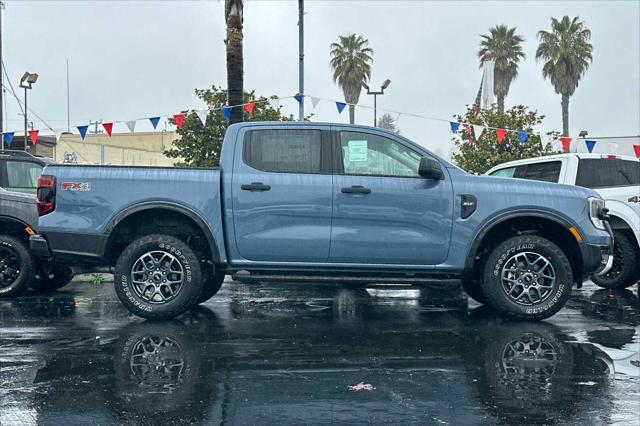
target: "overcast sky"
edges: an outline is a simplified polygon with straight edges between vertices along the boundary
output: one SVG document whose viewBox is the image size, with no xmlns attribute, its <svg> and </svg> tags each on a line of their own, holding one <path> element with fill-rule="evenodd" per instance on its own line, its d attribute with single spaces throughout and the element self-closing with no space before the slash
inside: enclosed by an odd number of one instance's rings
<svg viewBox="0 0 640 426">
<path fill-rule="evenodd" d="M 339 35 L 354 32 L 368 38 L 374 51 L 372 83 L 377 85 L 387 78 L 393 80 L 386 94 L 378 100 L 379 108 L 448 119 L 474 101 L 481 78 L 477 57 L 479 35 L 498 23 L 516 27 L 525 40 L 526 59 L 520 66 L 519 77 L 513 82 L 505 105 L 525 104 L 547 116 L 539 131 L 561 130 L 560 98 L 541 74 L 541 64 L 535 62 L 536 31 L 550 28 L 550 17 L 579 16 L 592 31 L 594 61 L 570 102 L 570 125 L 572 137 L 585 128 L 593 136 L 640 135 L 640 1 L 494 2 L 313 1 L 306 1 L 306 88 L 307 95 L 342 100 L 341 93 L 333 82 L 329 66 L 329 46 Z M 71 127 L 97 119 L 115 121 L 170 114 L 186 109 L 202 109 L 205 105 L 195 97 L 193 89 L 226 84 L 224 1 L 200 2 L 5 1 L 3 16 L 3 55 L 9 78 L 16 88 L 23 71 L 39 72 L 41 78 L 30 93 L 29 106 L 54 128 L 66 128 L 66 59 L 71 63 Z M 245 87 L 263 95 L 290 96 L 298 91 L 297 1 L 248 1 L 245 8 L 244 33 Z M 403 134 L 447 157 L 451 144 L 447 123 L 400 116 L 398 124 Z M 348 122 L 347 110 L 340 116 L 334 105 L 324 102 L 316 109 L 314 120 Z M 17 102 L 7 93 L 6 130 L 22 130 Z M 369 125 L 373 120 L 372 110 L 357 109 L 356 122 Z M 283 101 L 285 111 L 298 114 L 295 100 Z M 371 106 L 374 100 L 362 93 L 360 103 Z M 45 125 L 35 119 L 35 128 L 46 129 Z"/>
</svg>

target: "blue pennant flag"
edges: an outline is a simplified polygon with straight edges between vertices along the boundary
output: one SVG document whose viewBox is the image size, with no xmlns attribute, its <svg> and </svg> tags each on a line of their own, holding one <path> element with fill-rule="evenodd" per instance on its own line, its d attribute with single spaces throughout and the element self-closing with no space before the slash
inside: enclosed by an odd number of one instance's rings
<svg viewBox="0 0 640 426">
<path fill-rule="evenodd" d="M 340 102 L 336 102 L 336 106 L 339 113 L 341 113 L 344 109 L 346 107 L 346 103 Z"/>
<path fill-rule="evenodd" d="M 298 95 L 297 93 L 294 97 L 300 104 L 303 101 L 304 95 L 298 93 Z"/>
<path fill-rule="evenodd" d="M 527 136 L 528 136 L 527 132 L 523 131 L 518 131 L 518 136 L 520 143 L 525 143 L 526 139 L 527 141 Z"/>
<path fill-rule="evenodd" d="M 14 132 L 6 132 L 8 133 L 3 133 L 4 142 L 6 143 L 9 148 L 11 146 L 14 135 Z"/>
<path fill-rule="evenodd" d="M 156 129 L 160 119 L 160 117 L 150 117 L 149 119 L 154 129 Z"/>
<path fill-rule="evenodd" d="M 454 132 L 454 134 L 458 132 L 460 125 L 460 123 L 456 122 L 450 122 L 450 127 L 453 134 Z"/>
<path fill-rule="evenodd" d="M 85 137 L 87 133 L 88 127 L 88 125 L 83 125 L 81 126 L 77 126 L 77 128 L 81 136 L 83 142 L 85 139 Z"/>
<path fill-rule="evenodd" d="M 592 152 L 597 142 L 596 140 L 585 140 L 585 143 L 589 153 L 593 153 Z"/>
<path fill-rule="evenodd" d="M 223 106 L 222 109 L 223 114 L 227 122 L 229 122 L 231 117 L 232 109 L 232 107 L 227 106 Z"/>
</svg>

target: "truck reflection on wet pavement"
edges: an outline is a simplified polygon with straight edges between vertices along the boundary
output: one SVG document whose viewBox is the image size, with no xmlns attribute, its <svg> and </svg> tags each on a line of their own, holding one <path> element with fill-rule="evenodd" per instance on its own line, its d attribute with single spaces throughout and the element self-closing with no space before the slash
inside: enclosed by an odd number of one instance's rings
<svg viewBox="0 0 640 426">
<path fill-rule="evenodd" d="M 419 289 L 391 288 L 360 289 L 323 285 L 245 285 L 229 281 L 212 301 L 171 322 L 149 322 L 130 315 L 118 302 L 109 284 L 99 287 L 80 281 L 58 292 L 0 300 L 0 424 L 188 424 L 195 423 L 268 424 L 374 423 L 413 424 L 637 424 L 640 411 L 640 305 L 637 291 L 608 292 L 589 284 L 575 292 L 567 307 L 545 323 L 519 323 L 498 318 L 488 310 L 468 300 L 457 287 Z"/>
</svg>

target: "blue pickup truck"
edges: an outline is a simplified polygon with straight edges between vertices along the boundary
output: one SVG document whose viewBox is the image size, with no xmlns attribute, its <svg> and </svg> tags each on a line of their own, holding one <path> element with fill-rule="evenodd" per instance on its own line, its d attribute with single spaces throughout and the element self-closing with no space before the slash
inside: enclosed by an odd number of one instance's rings
<svg viewBox="0 0 640 426">
<path fill-rule="evenodd" d="M 220 288 L 226 274 L 243 281 L 333 281 L 363 283 L 429 284 L 435 281 L 459 279 L 470 296 L 509 317 L 524 320 L 541 320 L 559 311 L 570 296 L 572 286 L 610 267 L 612 238 L 603 200 L 593 191 L 584 188 L 513 179 L 470 175 L 399 135 L 375 128 L 334 124 L 264 122 L 235 124 L 228 128 L 221 152 L 219 170 L 145 167 L 121 167 L 48 165 L 38 183 L 39 234 L 30 238 L 31 249 L 41 256 L 114 268 L 116 294 L 131 312 L 148 319 L 171 318 L 212 297 Z"/>
</svg>

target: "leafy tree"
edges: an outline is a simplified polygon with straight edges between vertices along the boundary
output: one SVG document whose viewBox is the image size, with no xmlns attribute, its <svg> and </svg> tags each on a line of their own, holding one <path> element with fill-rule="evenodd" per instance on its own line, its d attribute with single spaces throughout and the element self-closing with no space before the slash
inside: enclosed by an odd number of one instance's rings
<svg viewBox="0 0 640 426">
<path fill-rule="evenodd" d="M 332 43 L 330 54 L 331 56 L 330 65 L 333 71 L 333 76 L 334 80 L 342 90 L 346 101 L 349 105 L 349 115 L 350 123 L 354 125 L 355 119 L 355 108 L 353 104 L 358 103 L 363 84 L 370 80 L 373 49 L 368 47 L 368 40 L 361 35 L 351 34 L 344 36 L 339 36 L 339 43 Z"/>
<path fill-rule="evenodd" d="M 205 127 L 194 110 L 186 113 L 182 127 L 176 131 L 180 137 L 173 142 L 173 148 L 164 151 L 165 156 L 180 160 L 174 164 L 180 167 L 214 167 L 219 165 L 219 161 L 223 138 L 227 128 L 227 122 L 222 112 L 219 108 L 227 102 L 227 91 L 214 85 L 209 89 L 196 89 L 196 95 L 206 103 L 209 110 Z M 245 92 L 243 103 L 255 101 L 256 104 L 252 114 L 247 114 L 248 121 L 293 121 L 293 115 L 286 116 L 281 113 L 281 107 L 273 108 L 266 97 L 258 97 L 252 92 Z M 173 119 L 168 120 L 174 125 Z"/>
<path fill-rule="evenodd" d="M 378 121 L 378 127 L 392 131 L 398 134 L 400 133 L 400 132 L 396 124 L 396 121 L 390 114 L 386 113 L 382 115 Z"/>
<path fill-rule="evenodd" d="M 228 95 L 228 105 L 238 105 L 243 103 L 243 18 L 244 0 L 225 0 L 225 7 L 226 37 L 225 43 L 226 47 L 227 79 Z M 231 112 L 230 124 L 243 121 L 243 107 L 234 107 Z"/>
<path fill-rule="evenodd" d="M 504 25 L 497 25 L 490 29 L 488 34 L 481 35 L 480 49 L 478 53 L 481 68 L 484 61 L 494 61 L 495 65 L 494 70 L 494 93 L 497 97 L 498 107 L 500 111 L 504 111 L 504 99 L 508 94 L 511 82 L 518 76 L 518 65 L 521 59 L 525 59 L 525 55 L 522 49 L 522 45 L 524 38 L 515 34 L 516 28 L 509 28 Z"/>
<path fill-rule="evenodd" d="M 539 135 L 533 135 L 533 127 L 542 123 L 544 116 L 530 110 L 526 107 L 520 105 L 511 108 L 505 112 L 501 112 L 499 108 L 481 109 L 474 106 L 469 107 L 465 115 L 454 116 L 459 123 L 465 123 L 460 126 L 459 138 L 454 138 L 458 151 L 452 155 L 453 160 L 462 168 L 468 172 L 481 174 L 498 164 L 515 160 L 553 154 L 557 153 L 551 142 L 543 143 Z M 473 134 L 472 127 L 466 124 L 486 126 L 511 130 L 506 133 L 502 143 L 498 143 L 495 130 L 486 128 L 481 136 Z M 528 137 L 523 144 L 519 140 L 516 130 L 522 130 L 528 132 Z M 553 140 L 557 139 L 558 134 L 550 134 Z"/>
<path fill-rule="evenodd" d="M 538 36 L 540 43 L 536 52 L 536 59 L 545 61 L 542 72 L 544 77 L 550 79 L 556 93 L 561 94 L 561 100 L 563 127 L 563 136 L 569 136 L 569 99 L 574 93 L 581 79 L 592 61 L 592 46 L 589 42 L 591 36 L 591 32 L 578 17 L 571 18 L 564 16 L 560 21 L 551 17 L 552 31 L 539 31 Z"/>
</svg>

